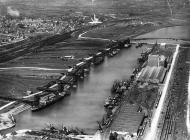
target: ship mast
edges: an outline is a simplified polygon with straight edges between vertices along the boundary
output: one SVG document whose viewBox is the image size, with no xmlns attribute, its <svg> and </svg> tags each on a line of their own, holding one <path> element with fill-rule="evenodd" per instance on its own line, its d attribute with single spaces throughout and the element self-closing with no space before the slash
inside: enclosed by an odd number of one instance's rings
<svg viewBox="0 0 190 140">
<path fill-rule="evenodd" d="M 170 14 L 172 17 L 173 13 L 170 2 L 168 1 L 170 0 L 166 0 L 170 11 Z"/>
</svg>

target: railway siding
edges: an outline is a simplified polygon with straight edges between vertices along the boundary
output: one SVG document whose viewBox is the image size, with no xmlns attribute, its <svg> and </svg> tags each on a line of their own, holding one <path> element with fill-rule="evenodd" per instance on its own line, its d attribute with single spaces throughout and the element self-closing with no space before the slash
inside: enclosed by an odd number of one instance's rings
<svg viewBox="0 0 190 140">
<path fill-rule="evenodd" d="M 186 47 L 186 48 L 181 47 L 177 63 L 176 68 L 174 72 L 173 81 L 170 87 L 169 94 L 169 103 L 167 107 L 166 114 L 164 120 L 164 122 L 160 138 L 160 140 L 186 140 L 187 136 L 186 121 L 185 123 L 186 117 L 185 119 L 186 113 L 185 108 L 186 110 L 187 96 L 188 74 L 190 69 L 190 65 L 187 65 L 187 63 L 190 59 L 189 55 L 187 54 L 190 54 L 190 48 Z"/>
</svg>

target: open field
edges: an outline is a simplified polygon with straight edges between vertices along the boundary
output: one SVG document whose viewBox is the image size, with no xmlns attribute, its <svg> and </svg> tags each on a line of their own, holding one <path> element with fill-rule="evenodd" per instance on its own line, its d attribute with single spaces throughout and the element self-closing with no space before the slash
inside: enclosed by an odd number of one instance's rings
<svg viewBox="0 0 190 140">
<path fill-rule="evenodd" d="M 134 20 L 129 21 L 124 21 L 118 22 L 113 25 L 113 24 L 109 26 L 96 29 L 90 31 L 83 35 L 86 36 L 94 38 L 100 38 L 117 40 L 118 39 L 126 39 L 128 37 L 135 36 L 157 29 L 155 28 L 159 28 L 159 24 L 158 26 L 157 23 L 149 23 L 141 24 L 141 20 Z"/>
</svg>

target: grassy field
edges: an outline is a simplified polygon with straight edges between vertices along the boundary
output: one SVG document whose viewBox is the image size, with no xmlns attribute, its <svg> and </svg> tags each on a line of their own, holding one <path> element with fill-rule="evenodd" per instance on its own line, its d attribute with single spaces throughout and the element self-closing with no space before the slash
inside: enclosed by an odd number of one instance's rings
<svg viewBox="0 0 190 140">
<path fill-rule="evenodd" d="M 95 38 L 115 39 L 125 39 L 130 36 L 133 36 L 145 33 L 153 30 L 159 27 L 159 26 L 148 23 L 143 25 L 143 24 L 140 23 L 140 21 L 134 21 L 139 23 L 134 24 L 134 25 L 128 22 L 130 21 L 124 21 L 116 23 L 113 25 L 96 29 L 90 31 L 83 35 L 85 36 Z"/>
</svg>

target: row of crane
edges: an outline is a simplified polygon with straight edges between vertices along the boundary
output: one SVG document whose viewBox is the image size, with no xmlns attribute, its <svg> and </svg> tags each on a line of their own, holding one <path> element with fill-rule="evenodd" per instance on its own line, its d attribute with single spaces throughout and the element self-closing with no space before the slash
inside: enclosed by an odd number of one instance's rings
<svg viewBox="0 0 190 140">
<path fill-rule="evenodd" d="M 90 69 L 91 64 L 96 65 L 98 65 L 102 63 L 103 62 L 106 55 L 108 56 L 110 52 L 117 51 L 119 50 L 117 49 L 127 48 L 131 46 L 130 43 L 130 39 L 126 39 L 128 40 L 112 42 L 111 44 L 108 44 L 104 50 L 100 50 L 95 54 L 90 54 L 90 56 L 86 58 L 82 59 L 82 61 L 75 65 L 71 67 L 70 68 L 66 73 L 61 73 L 64 75 L 62 76 L 61 76 L 57 79 L 48 83 L 45 85 L 41 87 L 37 87 L 37 90 L 40 92 L 34 93 L 32 92 L 29 96 L 21 98 L 7 97 L 0 97 L 1 100 L 15 101 L 31 105 L 32 106 L 37 106 L 41 97 L 53 93 L 56 95 L 62 92 L 69 92 L 71 87 L 75 87 L 78 80 L 78 79 L 83 78 L 84 78 L 85 74 L 89 72 L 89 67 Z"/>
</svg>

